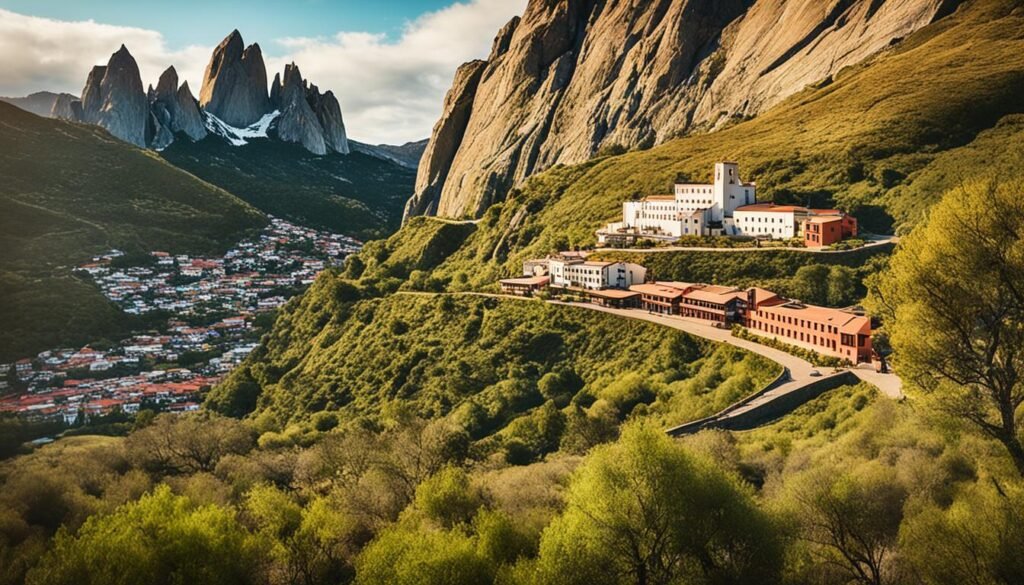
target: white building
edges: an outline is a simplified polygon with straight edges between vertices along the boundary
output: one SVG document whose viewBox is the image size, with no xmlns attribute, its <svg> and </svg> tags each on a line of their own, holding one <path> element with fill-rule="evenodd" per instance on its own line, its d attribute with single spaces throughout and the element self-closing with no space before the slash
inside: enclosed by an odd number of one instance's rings
<svg viewBox="0 0 1024 585">
<path fill-rule="evenodd" d="M 610 224 L 598 233 L 599 242 L 604 243 L 623 237 L 634 238 L 639 235 L 653 239 L 674 240 L 687 235 L 739 235 L 734 220 L 734 213 L 738 208 L 756 203 L 756 184 L 743 182 L 740 178 L 737 163 L 724 162 L 715 164 L 714 184 L 675 184 L 673 195 L 646 197 L 637 201 L 628 201 L 623 204 L 623 222 Z"/>
<path fill-rule="evenodd" d="M 737 164 L 727 162 L 715 164 L 715 182 L 711 184 L 675 184 L 673 195 L 649 196 L 637 201 L 628 201 L 623 204 L 623 221 L 610 224 L 596 233 L 601 244 L 634 241 L 638 238 L 671 241 L 687 236 L 748 236 L 772 239 L 788 239 L 801 237 L 804 223 L 811 217 L 831 216 L 844 217 L 842 211 L 831 209 L 812 209 L 799 206 L 788 206 L 756 202 L 756 184 L 743 182 L 739 177 Z"/>
<path fill-rule="evenodd" d="M 621 262 L 594 262 L 571 259 L 550 259 L 548 263 L 550 280 L 550 286 L 562 288 L 577 288 L 593 290 L 599 290 L 611 288 L 627 289 L 634 284 L 639 284 L 644 282 L 646 275 L 646 268 L 636 264 Z"/>
</svg>

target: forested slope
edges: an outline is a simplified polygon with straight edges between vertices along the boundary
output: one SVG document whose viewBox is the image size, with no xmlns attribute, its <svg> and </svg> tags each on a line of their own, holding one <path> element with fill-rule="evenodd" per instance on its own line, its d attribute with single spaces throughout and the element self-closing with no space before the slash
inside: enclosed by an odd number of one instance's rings
<svg viewBox="0 0 1024 585">
<path fill-rule="evenodd" d="M 5 103 L 0 103 L 0 259 L 0 360 L 21 357 L 55 344 L 82 343 L 99 337 L 120 335 L 130 324 L 125 316 L 108 303 L 94 286 L 71 277 L 70 269 L 97 253 L 114 247 L 133 254 L 160 249 L 176 252 L 210 252 L 223 249 L 266 222 L 262 214 L 234 196 L 164 162 L 157 155 L 122 143 L 98 128 L 37 117 Z"/>
</svg>

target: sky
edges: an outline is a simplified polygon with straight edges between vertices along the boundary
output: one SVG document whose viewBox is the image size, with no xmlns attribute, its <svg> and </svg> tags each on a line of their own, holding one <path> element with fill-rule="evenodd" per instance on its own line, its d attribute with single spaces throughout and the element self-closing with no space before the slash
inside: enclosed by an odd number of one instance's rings
<svg viewBox="0 0 1024 585">
<path fill-rule="evenodd" d="M 144 85 L 155 84 L 161 72 L 172 64 L 197 97 L 212 49 L 236 27 L 248 43 L 258 42 L 263 50 L 270 79 L 288 63 L 295 61 L 304 76 L 324 90 L 333 90 L 340 100 L 349 136 L 363 142 L 395 144 L 426 138 L 441 112 L 442 101 L 459 64 L 487 56 L 495 34 L 512 17 L 522 13 L 528 0 L 179 0 L 169 1 L 87 0 L 0 0 L 0 95 L 19 96 L 43 90 L 80 94 L 90 67 L 105 63 L 123 42 L 139 63 Z"/>
</svg>

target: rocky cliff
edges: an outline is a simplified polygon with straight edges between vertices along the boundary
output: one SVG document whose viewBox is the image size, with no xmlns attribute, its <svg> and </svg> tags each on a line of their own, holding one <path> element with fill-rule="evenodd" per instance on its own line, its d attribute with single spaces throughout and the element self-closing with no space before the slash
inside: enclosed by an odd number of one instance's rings
<svg viewBox="0 0 1024 585">
<path fill-rule="evenodd" d="M 235 29 L 214 51 L 205 73 L 200 95 L 200 103 L 205 110 L 231 126 L 242 128 L 250 126 L 272 110 L 268 94 L 267 77 L 265 65 L 259 45 L 255 44 L 245 47 L 241 34 Z"/>
<path fill-rule="evenodd" d="M 298 143 L 314 154 L 349 153 L 350 149 L 339 101 L 331 91 L 322 94 L 317 86 L 304 79 L 294 63 L 285 68 L 284 79 L 278 74 L 268 95 L 266 67 L 258 44 L 245 47 L 241 36 L 236 29 L 214 51 L 205 73 L 200 102 L 196 100 L 186 82 L 178 86 L 179 78 L 174 66 L 166 69 L 155 86 L 144 92 L 136 62 L 124 46 L 112 56 L 107 66 L 95 66 L 90 72 L 80 101 L 69 95 L 54 96 L 47 112 L 54 117 L 104 126 L 115 136 L 137 145 L 162 150 L 171 145 L 180 134 L 196 143 L 209 135 L 208 127 L 232 144 L 245 145 L 245 138 L 263 138 L 274 136 L 284 141 Z"/>
<path fill-rule="evenodd" d="M 514 19 L 499 32 L 487 62 L 460 69 L 421 165 L 416 194 L 409 203 L 408 214 L 431 213 L 447 216 L 477 216 L 526 177 L 559 163 L 578 163 L 607 149 L 646 147 L 697 131 L 713 130 L 739 119 L 754 116 L 795 93 L 877 53 L 912 32 L 955 10 L 958 0 L 648 0 L 617 2 L 601 0 L 531 0 L 522 18 Z"/>
<path fill-rule="evenodd" d="M 82 93 L 82 121 L 100 126 L 108 130 L 114 137 L 145 148 L 149 111 L 146 94 L 143 89 L 138 66 L 126 47 L 122 45 L 120 49 L 113 54 L 105 67 L 99 66 L 93 68 Z"/>
<path fill-rule="evenodd" d="M 318 88 L 304 79 L 295 63 L 286 65 L 283 78 L 276 74 L 271 90 L 270 100 L 272 107 L 281 113 L 272 127 L 280 140 L 302 144 L 306 149 L 315 154 L 322 155 L 332 152 L 348 154 L 350 150 L 339 103 L 332 92 L 321 94 Z"/>
</svg>

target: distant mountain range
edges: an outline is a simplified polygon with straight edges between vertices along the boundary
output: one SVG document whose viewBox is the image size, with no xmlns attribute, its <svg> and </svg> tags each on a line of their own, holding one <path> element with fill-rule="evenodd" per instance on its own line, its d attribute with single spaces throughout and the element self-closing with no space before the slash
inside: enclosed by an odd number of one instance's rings
<svg viewBox="0 0 1024 585">
<path fill-rule="evenodd" d="M 156 85 L 144 89 L 138 65 L 127 47 L 121 46 L 104 66 L 95 66 L 88 74 L 81 96 L 40 92 L 24 98 L 1 99 L 39 115 L 99 126 L 123 141 L 159 152 L 168 161 L 246 200 L 263 211 L 303 224 L 336 231 L 363 239 L 387 236 L 399 227 L 404 204 L 413 191 L 416 170 L 427 141 L 398 146 L 361 144 L 348 139 L 339 102 L 331 90 L 324 92 L 304 78 L 296 64 L 290 64 L 269 83 L 260 45 L 246 45 L 236 29 L 215 48 L 206 69 L 197 100 L 187 82 L 181 83 L 174 66 L 164 71 Z"/>
<path fill-rule="evenodd" d="M 317 155 L 350 152 L 339 102 L 331 91 L 321 93 L 317 87 L 304 79 L 295 63 L 286 66 L 283 76 L 277 74 L 268 94 L 267 73 L 260 46 L 256 44 L 245 46 L 241 35 L 236 29 L 216 47 L 207 66 L 198 102 L 186 82 L 179 86 L 177 73 L 172 66 L 162 74 L 155 88 L 151 85 L 145 91 L 136 61 L 124 44 L 112 55 L 106 66 L 95 66 L 89 73 L 80 100 L 66 94 L 52 99 L 49 115 L 62 119 L 99 125 L 116 137 L 138 146 L 162 150 L 184 135 L 194 143 L 213 133 L 237 144 L 239 138 L 256 134 L 298 144 Z M 49 96 L 39 96 L 35 113 L 41 113 Z"/>
<path fill-rule="evenodd" d="M 63 99 L 67 104 L 80 98 L 66 93 L 60 94 L 47 91 L 40 91 L 24 97 L 0 97 L 0 101 L 13 105 L 21 109 L 43 117 L 51 117 L 54 106 L 59 99 Z"/>
</svg>

